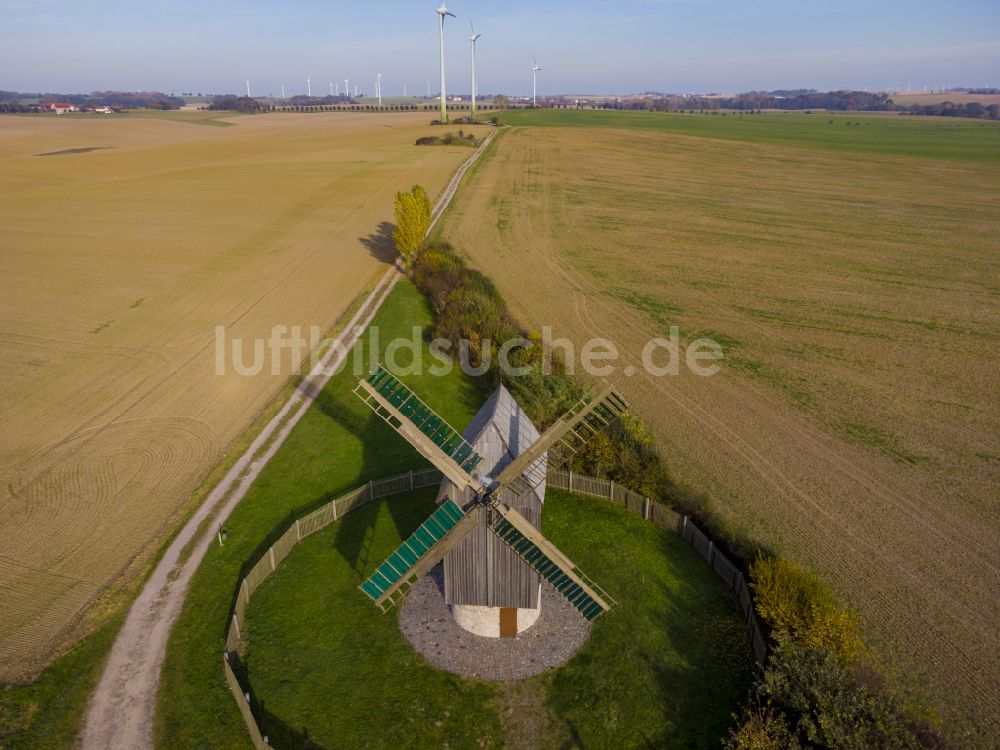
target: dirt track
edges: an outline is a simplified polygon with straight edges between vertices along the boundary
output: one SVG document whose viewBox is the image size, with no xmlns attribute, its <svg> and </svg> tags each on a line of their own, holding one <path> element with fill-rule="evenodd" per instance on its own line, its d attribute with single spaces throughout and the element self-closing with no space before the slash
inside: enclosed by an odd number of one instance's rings
<svg viewBox="0 0 1000 750">
<path fill-rule="evenodd" d="M 997 655 L 1000 650 L 1000 527 L 996 497 L 1000 432 L 996 398 L 985 398 L 998 352 L 995 274 L 998 182 L 994 171 L 972 164 L 819 154 L 809 150 L 627 132 L 555 128 L 511 130 L 469 183 L 446 220 L 445 234 L 498 284 L 515 313 L 534 329 L 546 324 L 578 344 L 597 335 L 613 340 L 633 367 L 644 343 L 676 322 L 686 335 L 718 335 L 730 358 L 716 378 L 648 376 L 613 377 L 657 433 L 676 475 L 709 492 L 732 523 L 819 570 L 861 613 L 872 644 L 903 692 L 941 710 L 960 746 L 988 746 L 1000 733 Z"/>
</svg>

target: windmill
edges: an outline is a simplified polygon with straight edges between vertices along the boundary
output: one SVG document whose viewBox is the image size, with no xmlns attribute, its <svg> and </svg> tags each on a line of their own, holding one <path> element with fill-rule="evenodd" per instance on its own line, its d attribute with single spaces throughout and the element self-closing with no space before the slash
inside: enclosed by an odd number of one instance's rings
<svg viewBox="0 0 1000 750">
<path fill-rule="evenodd" d="M 537 59 L 535 59 L 532 70 L 533 72 L 533 102 L 532 106 L 537 108 L 537 73 L 542 70 L 537 64 Z"/>
<path fill-rule="evenodd" d="M 307 77 L 306 81 L 307 85 L 307 95 L 310 99 L 312 97 L 311 88 L 311 78 Z"/>
<path fill-rule="evenodd" d="M 251 98 L 251 93 L 250 82 L 251 81 L 247 80 L 245 82 L 246 86 L 247 98 Z"/>
<path fill-rule="evenodd" d="M 476 71 L 476 45 L 477 41 L 482 35 L 475 33 L 473 24 L 470 18 L 470 26 L 471 34 L 470 38 L 472 51 L 471 54 L 471 100 L 470 117 L 474 122 L 476 115 L 476 100 L 477 94 Z"/>
<path fill-rule="evenodd" d="M 378 73 L 376 81 L 376 93 L 378 100 L 378 105 L 380 109 L 382 106 L 382 93 L 381 88 L 382 74 Z"/>
<path fill-rule="evenodd" d="M 517 635 L 538 617 L 541 577 L 548 581 L 590 622 L 614 605 L 611 599 L 538 531 L 547 467 L 561 466 L 628 407 L 623 398 L 610 386 L 588 403 L 582 400 L 540 435 L 505 388 L 499 387 L 462 436 L 386 369 L 380 364 L 353 392 L 444 474 L 444 489 L 438 509 L 379 566 L 359 587 L 384 612 L 399 602 L 424 574 L 445 560 L 445 598 L 460 626 L 481 635 Z"/>
<path fill-rule="evenodd" d="M 445 57 L 444 34 L 444 22 L 446 16 L 456 17 L 454 13 L 449 12 L 442 1 L 442 5 L 437 10 L 439 17 L 440 57 L 440 122 L 444 124 L 448 123 L 447 113 L 445 77 Z"/>
</svg>

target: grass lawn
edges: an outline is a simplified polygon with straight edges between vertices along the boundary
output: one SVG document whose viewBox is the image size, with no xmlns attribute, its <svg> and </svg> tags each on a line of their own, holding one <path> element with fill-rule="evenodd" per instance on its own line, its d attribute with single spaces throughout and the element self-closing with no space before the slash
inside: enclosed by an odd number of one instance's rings
<svg viewBox="0 0 1000 750">
<path fill-rule="evenodd" d="M 254 694 L 264 701 L 263 731 L 277 748 L 302 747 L 305 736 L 321 747 L 604 747 L 612 743 L 626 747 L 717 748 L 749 687 L 752 670 L 749 643 L 728 593 L 692 549 L 675 536 L 608 502 L 552 491 L 546 496 L 543 531 L 616 598 L 620 606 L 596 622 L 589 642 L 563 668 L 517 683 L 499 684 L 466 679 L 433 669 L 409 645 L 398 630 L 398 609 L 382 616 L 356 587 L 434 508 L 433 489 L 368 505 L 302 543 L 254 595 L 247 613 L 249 643 L 245 665 Z"/>
<path fill-rule="evenodd" d="M 753 115 L 732 112 L 712 114 L 693 114 L 591 110 L 518 109 L 503 111 L 502 117 L 504 124 L 567 127 L 633 128 L 712 138 L 877 154 L 1000 162 L 1000 122 L 957 118 L 901 116 L 887 113 L 772 113 Z"/>
</svg>

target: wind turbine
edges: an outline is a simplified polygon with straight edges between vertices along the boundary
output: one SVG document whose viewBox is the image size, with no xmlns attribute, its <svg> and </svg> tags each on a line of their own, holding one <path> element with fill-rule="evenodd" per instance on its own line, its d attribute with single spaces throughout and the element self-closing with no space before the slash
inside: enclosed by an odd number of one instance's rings
<svg viewBox="0 0 1000 750">
<path fill-rule="evenodd" d="M 382 98 L 381 85 L 382 75 L 380 72 L 377 76 L 376 85 L 376 91 L 378 100 L 378 104 L 381 109 L 382 105 Z"/>
<path fill-rule="evenodd" d="M 345 77 L 344 81 L 345 85 L 345 96 L 349 97 L 350 99 L 349 79 Z"/>
<path fill-rule="evenodd" d="M 470 18 L 470 26 L 471 34 L 470 38 L 471 44 L 471 100 L 470 117 L 474 122 L 476 115 L 476 98 L 477 94 L 476 71 L 476 45 L 477 41 L 482 35 L 475 33 L 473 24 Z"/>
<path fill-rule="evenodd" d="M 311 93 L 311 78 L 307 77 L 306 81 L 307 85 L 307 96 L 311 98 L 312 94 Z"/>
<path fill-rule="evenodd" d="M 329 84 L 330 95 L 333 96 L 334 94 L 334 85 L 332 81 Z"/>
<path fill-rule="evenodd" d="M 339 82 L 335 82 L 334 84 L 335 88 L 335 95 L 339 97 Z"/>
<path fill-rule="evenodd" d="M 251 93 L 250 84 L 249 80 L 246 80 L 245 83 L 246 84 L 247 98 L 251 98 Z"/>
<path fill-rule="evenodd" d="M 448 11 L 443 2 L 437 10 L 439 17 L 440 51 L 440 120 L 442 124 L 448 123 L 446 104 L 445 65 L 444 24 L 446 15 L 454 17 L 456 15 Z"/>
<path fill-rule="evenodd" d="M 537 64 L 537 60 L 536 58 L 532 69 L 533 73 L 533 108 L 537 107 L 537 73 L 542 70 Z"/>
<path fill-rule="evenodd" d="M 285 90 L 285 86 L 283 83 L 281 86 L 282 98 L 283 102 L 284 101 L 286 97 Z"/>
</svg>

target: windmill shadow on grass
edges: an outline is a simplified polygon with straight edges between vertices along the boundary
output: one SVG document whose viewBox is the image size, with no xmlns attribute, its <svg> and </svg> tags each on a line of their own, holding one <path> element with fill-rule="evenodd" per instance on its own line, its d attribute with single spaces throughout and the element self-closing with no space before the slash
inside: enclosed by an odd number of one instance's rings
<svg viewBox="0 0 1000 750">
<path fill-rule="evenodd" d="M 658 704 L 663 706 L 673 728 L 671 737 L 646 738 L 657 746 L 669 746 L 680 737 L 695 738 L 702 736 L 702 746 L 709 746 L 725 733 L 751 685 L 754 671 L 751 641 L 743 625 L 736 596 L 724 590 L 724 584 L 699 556 L 696 550 L 681 539 L 669 539 L 664 545 L 664 555 L 676 560 L 682 545 L 691 556 L 690 565 L 681 567 L 679 583 L 671 586 L 659 580 L 654 583 L 662 598 L 661 604 L 649 608 L 650 619 L 661 628 L 673 650 L 684 658 L 673 664 L 647 648 L 639 649 L 637 655 L 645 664 L 659 693 Z M 713 590 L 726 599 L 729 612 L 715 607 Z"/>
<path fill-rule="evenodd" d="M 276 750 L 324 750 L 324 747 L 311 739 L 307 727 L 298 730 L 269 711 L 265 701 L 259 699 L 251 690 L 249 694 L 251 711 L 256 720 L 261 734 L 267 737 L 268 745 Z M 249 677 L 245 664 L 233 654 L 229 659 L 240 685 L 245 689 L 250 684 Z"/>
<path fill-rule="evenodd" d="M 427 463 L 409 446 L 399 444 L 392 429 L 379 417 L 352 401 L 345 401 L 343 396 L 325 390 L 317 398 L 315 403 L 322 413 L 358 439 L 361 444 L 361 459 L 356 480 L 350 483 L 351 487 L 359 486 L 370 480 L 377 480 L 425 467 Z M 342 520 L 336 531 L 334 545 L 358 574 L 365 573 L 382 560 L 369 559 L 369 550 L 378 516 L 378 509 L 384 504 L 390 515 L 400 538 L 406 538 L 415 528 L 413 519 L 404 502 L 383 500 L 372 503 L 371 513 L 353 512 Z M 399 495 L 401 501 L 407 495 Z"/>
<path fill-rule="evenodd" d="M 360 238 L 361 244 L 368 249 L 370 253 L 375 259 L 388 264 L 394 263 L 399 256 L 393 237 L 395 226 L 392 222 L 383 221 L 378 226 L 375 232 L 365 237 Z"/>
</svg>

